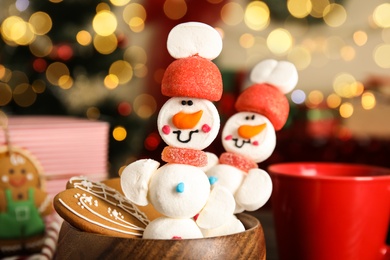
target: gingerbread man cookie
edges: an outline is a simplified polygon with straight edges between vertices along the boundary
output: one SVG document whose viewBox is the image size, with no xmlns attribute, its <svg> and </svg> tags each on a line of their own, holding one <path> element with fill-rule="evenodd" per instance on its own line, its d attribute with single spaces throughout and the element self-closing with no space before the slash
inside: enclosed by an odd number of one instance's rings
<svg viewBox="0 0 390 260">
<path fill-rule="evenodd" d="M 46 192 L 42 190 L 42 182 L 40 178 L 41 167 L 36 159 L 27 151 L 13 146 L 10 151 L 10 146 L 1 146 L 0 149 L 0 254 L 8 255 L 18 253 L 27 253 L 38 252 L 42 248 L 45 231 L 45 226 L 44 217 L 50 215 L 53 211 L 50 197 Z"/>
</svg>

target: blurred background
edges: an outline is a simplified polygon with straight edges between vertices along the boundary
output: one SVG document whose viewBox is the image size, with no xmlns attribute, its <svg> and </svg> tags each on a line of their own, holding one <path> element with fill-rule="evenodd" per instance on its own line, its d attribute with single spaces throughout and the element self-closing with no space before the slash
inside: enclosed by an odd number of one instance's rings
<svg viewBox="0 0 390 260">
<path fill-rule="evenodd" d="M 357 0 L 279 0 L 252 1 L 248 0 L 153 0 L 50 0 L 1 0 L 0 17 L 0 114 L 9 116 L 18 115 L 45 115 L 68 116 L 109 122 L 109 162 L 108 173 L 116 177 L 121 166 L 141 157 L 159 158 L 164 144 L 156 130 L 156 119 L 159 109 L 166 99 L 160 92 L 160 82 L 165 69 L 173 60 L 166 51 L 166 38 L 171 28 L 180 22 L 193 21 L 205 22 L 218 29 L 222 36 L 224 46 L 221 55 L 214 61 L 221 70 L 224 83 L 224 96 L 216 105 L 220 112 L 222 124 L 234 111 L 233 104 L 239 92 L 249 84 L 247 75 L 255 64 L 264 59 L 288 60 L 295 64 L 299 73 L 298 87 L 288 95 L 291 105 L 289 122 L 277 135 L 277 146 L 272 156 L 260 165 L 264 169 L 271 163 L 283 161 L 333 161 L 356 162 L 390 167 L 390 2 L 382 0 L 361 1 Z M 218 153 L 223 151 L 218 138 L 207 150 Z"/>
</svg>

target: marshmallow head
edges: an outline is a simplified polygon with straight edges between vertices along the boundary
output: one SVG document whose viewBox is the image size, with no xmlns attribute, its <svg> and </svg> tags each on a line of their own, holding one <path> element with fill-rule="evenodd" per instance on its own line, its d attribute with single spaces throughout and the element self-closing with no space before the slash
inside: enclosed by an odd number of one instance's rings
<svg viewBox="0 0 390 260">
<path fill-rule="evenodd" d="M 209 146 L 216 137 L 218 133 L 220 125 L 220 120 L 218 112 L 213 103 L 207 100 L 194 98 L 182 97 L 173 97 L 166 102 L 162 107 L 158 115 L 157 124 L 160 135 L 167 145 L 175 147 L 202 150 Z"/>
<path fill-rule="evenodd" d="M 283 94 L 289 93 L 297 85 L 298 79 L 298 74 L 296 69 L 294 65 L 287 61 L 277 61 L 272 59 L 268 59 L 261 62 L 256 65 L 252 70 L 250 76 L 250 80 L 255 83 L 265 83 L 273 86 L 279 89 Z"/>
<path fill-rule="evenodd" d="M 260 114 L 252 112 L 240 112 L 229 118 L 222 131 L 222 145 L 226 151 L 241 155 L 251 159 L 256 162 L 261 162 L 267 159 L 271 155 L 275 148 L 276 140 L 275 130 L 272 123 L 264 116 Z"/>
<path fill-rule="evenodd" d="M 207 59 L 212 60 L 218 56 L 222 50 L 222 40 L 220 35 L 217 30 L 206 24 L 197 22 L 189 22 L 185 23 L 182 23 L 174 27 L 170 32 L 168 36 L 167 43 L 168 53 L 169 51 L 170 55 L 176 59 L 186 58 L 191 56 L 198 55 Z"/>
<path fill-rule="evenodd" d="M 272 123 L 275 129 L 275 130 L 279 130 L 283 127 L 287 120 L 289 112 L 289 104 L 288 100 L 284 94 L 278 89 L 270 85 L 266 84 L 256 84 L 244 90 L 237 99 L 235 106 L 236 110 L 240 112 L 244 111 L 249 112 L 254 112 L 263 115 L 269 119 Z"/>
<path fill-rule="evenodd" d="M 164 74 L 162 81 L 161 90 L 163 95 L 171 97 L 180 97 L 178 96 L 205 99 L 212 101 L 217 101 L 221 98 L 223 89 L 221 73 L 216 65 L 209 60 L 198 56 L 193 56 L 191 57 L 185 58 L 173 61 L 167 68 Z"/>
</svg>

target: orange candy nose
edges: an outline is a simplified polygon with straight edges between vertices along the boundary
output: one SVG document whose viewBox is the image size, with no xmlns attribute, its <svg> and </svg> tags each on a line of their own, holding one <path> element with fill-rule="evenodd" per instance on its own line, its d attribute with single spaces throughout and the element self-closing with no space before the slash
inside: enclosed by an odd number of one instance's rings
<svg viewBox="0 0 390 260">
<path fill-rule="evenodd" d="M 264 124 L 256 125 L 243 125 L 238 128 L 238 133 L 240 137 L 247 139 L 249 139 L 258 134 L 265 129 L 266 125 L 266 123 L 262 123 Z"/>
<path fill-rule="evenodd" d="M 198 111 L 190 114 L 182 112 L 180 112 L 174 115 L 172 119 L 174 125 L 179 129 L 191 129 L 195 127 L 201 118 L 202 117 L 203 111 L 201 110 Z"/>
</svg>

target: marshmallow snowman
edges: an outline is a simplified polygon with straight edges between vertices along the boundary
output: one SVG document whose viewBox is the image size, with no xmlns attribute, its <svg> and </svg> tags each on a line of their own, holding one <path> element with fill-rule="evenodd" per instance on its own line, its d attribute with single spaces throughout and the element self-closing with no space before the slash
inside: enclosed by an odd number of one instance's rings
<svg viewBox="0 0 390 260">
<path fill-rule="evenodd" d="M 164 216 L 151 221 L 144 231 L 143 238 L 160 239 L 178 239 L 199 238 L 203 237 L 201 228 L 206 230 L 217 228 L 227 222 L 234 211 L 235 203 L 233 195 L 224 186 L 217 186 L 212 189 L 209 179 L 204 171 L 209 165 L 208 154 L 202 151 L 215 139 L 219 131 L 220 123 L 218 111 L 212 102 L 220 99 L 222 94 L 222 78 L 217 66 L 210 61 L 220 54 L 222 47 L 222 40 L 218 32 L 206 24 L 194 22 L 180 24 L 173 28 L 169 34 L 167 42 L 168 51 L 176 60 L 169 65 L 164 74 L 161 87 L 162 93 L 171 98 L 162 106 L 157 119 L 157 123 L 159 134 L 167 145 L 162 152 L 162 160 L 167 163 L 160 167 L 159 162 L 151 159 L 139 160 L 127 166 L 121 174 L 121 185 L 125 196 L 137 205 L 146 205 L 150 203 Z"/>
<path fill-rule="evenodd" d="M 289 104 L 285 94 L 289 92 L 296 86 L 298 79 L 297 70 L 293 64 L 285 61 L 265 60 L 256 65 L 251 72 L 250 79 L 255 83 L 241 93 L 236 102 L 235 107 L 238 112 L 228 119 L 222 131 L 222 144 L 226 152 L 221 155 L 217 164 L 206 171 L 214 186 L 220 185 L 228 189 L 234 196 L 236 203 L 235 213 L 257 210 L 267 202 L 272 192 L 272 180 L 266 171 L 259 169 L 257 163 L 264 161 L 271 155 L 275 148 L 276 142 L 276 136 L 275 131 L 280 130 L 286 122 L 289 111 Z M 205 236 L 223 235 L 233 233 L 240 229 L 238 222 L 217 229 L 204 232 Z"/>
</svg>

